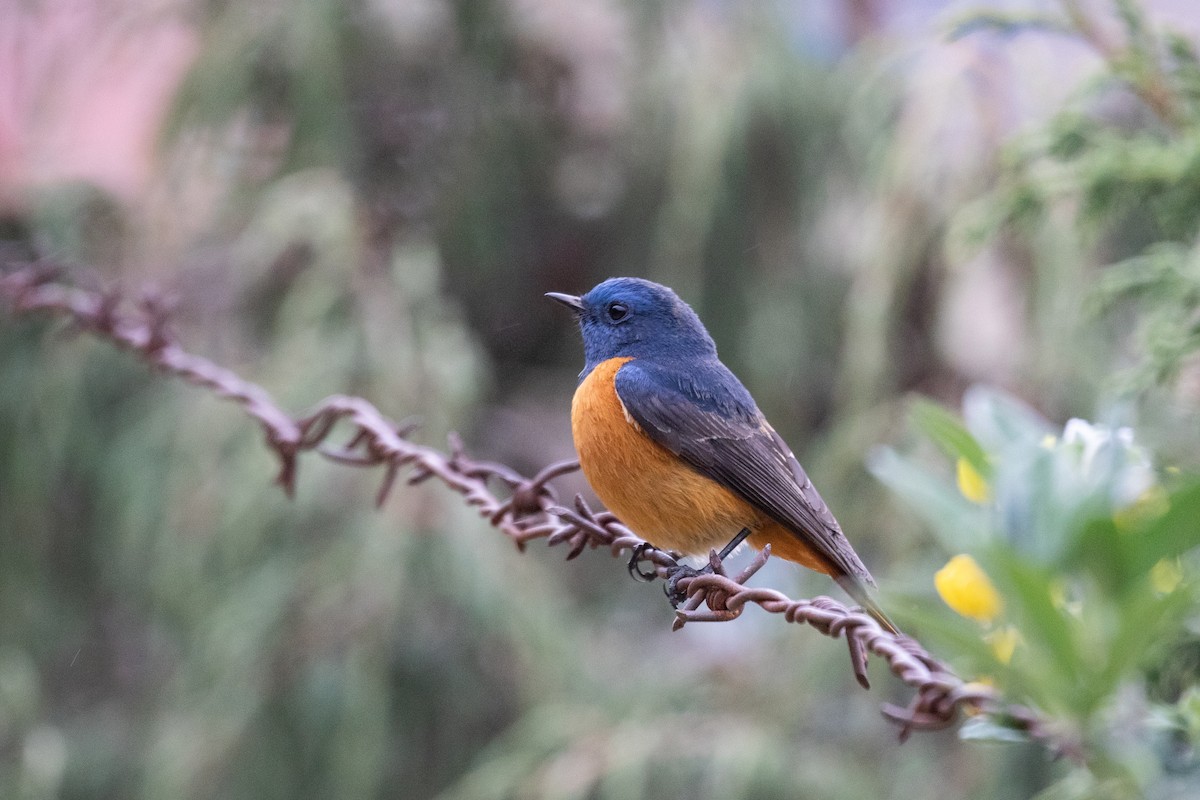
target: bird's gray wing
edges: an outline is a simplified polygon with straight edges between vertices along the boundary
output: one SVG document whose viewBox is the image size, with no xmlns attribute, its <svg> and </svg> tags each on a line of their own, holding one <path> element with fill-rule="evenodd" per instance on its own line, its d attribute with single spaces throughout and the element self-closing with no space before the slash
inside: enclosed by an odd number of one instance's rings
<svg viewBox="0 0 1200 800">
<path fill-rule="evenodd" d="M 614 378 L 617 394 L 628 413 L 647 435 L 703 474 L 736 493 L 800 538 L 837 578 L 846 577 L 873 587 L 872 577 L 851 546 L 828 507 L 789 448 L 767 422 L 737 378 L 718 362 L 688 371 L 670 370 L 636 360 L 623 365 Z M 862 602 L 859 591 L 850 593 Z"/>
</svg>

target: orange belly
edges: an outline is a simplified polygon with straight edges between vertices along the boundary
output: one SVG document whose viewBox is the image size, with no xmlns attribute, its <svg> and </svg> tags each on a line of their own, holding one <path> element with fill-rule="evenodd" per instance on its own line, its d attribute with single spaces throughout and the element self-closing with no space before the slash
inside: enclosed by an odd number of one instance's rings
<svg viewBox="0 0 1200 800">
<path fill-rule="evenodd" d="M 759 549 L 770 543 L 775 555 L 822 572 L 829 572 L 827 562 L 814 556 L 801 537 L 780 524 L 725 487 L 697 471 L 646 435 L 626 412 L 613 386 L 616 372 L 629 358 L 614 358 L 597 365 L 577 388 L 572 405 L 572 427 L 574 441 L 584 475 L 601 501 L 640 537 L 661 548 L 703 556 L 712 548 L 720 549 L 744 527 L 753 531 L 748 543 Z"/>
<path fill-rule="evenodd" d="M 773 520 L 771 520 L 750 536 L 747 541 L 753 547 L 760 550 L 770 543 L 773 556 L 798 563 L 810 569 L 827 574 L 834 574 L 834 569 L 826 559 L 818 558 L 799 536 Z"/>
<path fill-rule="evenodd" d="M 639 536 L 661 548 L 702 555 L 713 547 L 720 548 L 744 527 L 760 528 L 763 517 L 745 501 L 685 463 L 648 437 L 626 413 L 613 387 L 615 374 L 628 357 L 607 360 L 594 368 L 577 389 L 572 406 L 573 437 L 584 474 L 601 501 Z"/>
</svg>

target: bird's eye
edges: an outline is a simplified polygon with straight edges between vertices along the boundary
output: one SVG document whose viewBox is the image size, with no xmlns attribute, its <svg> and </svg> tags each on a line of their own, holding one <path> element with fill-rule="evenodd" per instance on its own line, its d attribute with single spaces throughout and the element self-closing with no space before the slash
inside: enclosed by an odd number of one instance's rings
<svg viewBox="0 0 1200 800">
<path fill-rule="evenodd" d="M 628 314 L 629 310 L 626 304 L 619 302 L 612 302 L 607 307 L 607 313 L 610 319 L 614 322 L 618 322 L 625 318 Z"/>
</svg>

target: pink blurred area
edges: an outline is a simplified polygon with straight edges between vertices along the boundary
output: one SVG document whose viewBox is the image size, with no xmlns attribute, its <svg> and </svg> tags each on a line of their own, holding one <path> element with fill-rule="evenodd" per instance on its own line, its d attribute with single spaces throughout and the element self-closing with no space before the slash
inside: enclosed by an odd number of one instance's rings
<svg viewBox="0 0 1200 800">
<path fill-rule="evenodd" d="M 156 141 L 176 91 L 199 49 L 199 34 L 184 21 L 178 5 L 124 0 L 52 0 L 48 2 L 10 2 L 0 3 L 0 211 L 19 211 L 38 188 L 64 182 L 88 182 L 124 201 L 136 199 L 153 175 Z"/>
</svg>

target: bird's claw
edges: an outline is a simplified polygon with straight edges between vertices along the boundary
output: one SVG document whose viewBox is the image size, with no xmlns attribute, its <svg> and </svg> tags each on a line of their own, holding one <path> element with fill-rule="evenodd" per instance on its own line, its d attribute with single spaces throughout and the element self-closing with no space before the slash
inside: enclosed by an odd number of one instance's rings
<svg viewBox="0 0 1200 800">
<path fill-rule="evenodd" d="M 657 577 L 657 573 L 652 569 L 649 571 L 643 571 L 640 566 L 640 562 L 647 550 L 658 549 L 646 541 L 642 543 L 633 548 L 632 554 L 627 565 L 630 576 L 635 580 L 642 582 L 651 582 Z"/>
<path fill-rule="evenodd" d="M 733 552 L 751 533 L 750 528 L 743 528 L 719 553 L 714 550 L 710 550 L 708 563 L 703 569 L 697 569 L 677 562 L 668 569 L 668 575 L 664 590 L 673 607 L 677 608 L 687 599 L 687 595 L 678 585 L 681 580 L 709 574 L 724 574 L 722 564 Z"/>
</svg>

